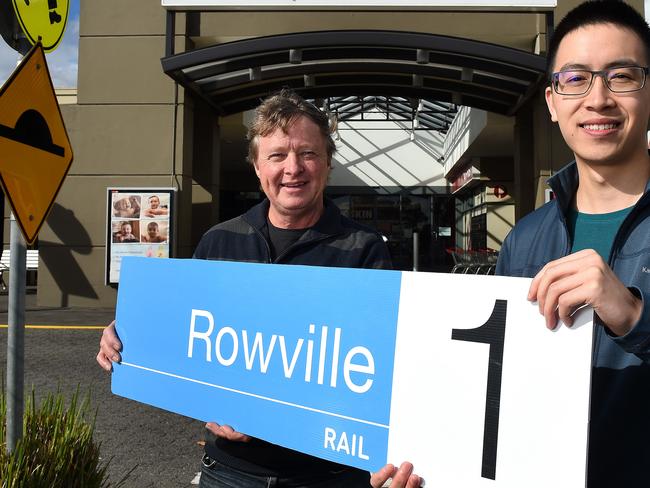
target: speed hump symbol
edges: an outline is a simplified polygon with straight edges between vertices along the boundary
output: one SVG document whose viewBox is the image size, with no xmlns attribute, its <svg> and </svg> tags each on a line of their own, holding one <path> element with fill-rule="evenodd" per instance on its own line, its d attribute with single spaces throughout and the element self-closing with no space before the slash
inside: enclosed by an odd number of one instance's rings
<svg viewBox="0 0 650 488">
<path fill-rule="evenodd" d="M 0 90 L 0 182 L 27 243 L 33 243 L 65 179 L 73 158 L 72 150 L 48 70 L 42 46 L 38 42 L 25 57 Z"/>
<path fill-rule="evenodd" d="M 45 52 L 50 52 L 56 49 L 62 38 L 64 33 L 69 11 L 69 0 L 12 0 L 17 19 L 28 40 L 33 45 L 40 41 Z"/>
</svg>

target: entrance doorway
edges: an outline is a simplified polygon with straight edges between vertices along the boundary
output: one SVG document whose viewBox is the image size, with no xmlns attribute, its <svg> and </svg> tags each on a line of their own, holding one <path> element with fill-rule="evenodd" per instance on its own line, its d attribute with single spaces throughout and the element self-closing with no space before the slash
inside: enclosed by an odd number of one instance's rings
<svg viewBox="0 0 650 488">
<path fill-rule="evenodd" d="M 414 262 L 414 240 L 418 238 L 418 271 L 449 271 L 452 263 L 445 250 L 452 245 L 453 240 L 454 210 L 453 197 L 446 195 L 405 195 L 401 194 L 387 195 L 368 194 L 362 195 L 351 194 L 331 196 L 344 215 L 377 231 L 387 240 L 394 268 L 400 270 L 413 270 Z"/>
</svg>

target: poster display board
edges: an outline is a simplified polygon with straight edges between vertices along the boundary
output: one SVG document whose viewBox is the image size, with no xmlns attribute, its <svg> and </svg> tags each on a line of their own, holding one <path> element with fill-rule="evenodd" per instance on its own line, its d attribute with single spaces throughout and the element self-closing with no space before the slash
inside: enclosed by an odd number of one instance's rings
<svg viewBox="0 0 650 488">
<path fill-rule="evenodd" d="M 591 310 L 581 310 L 574 327 L 548 331 L 536 306 L 525 299 L 531 280 L 522 278 L 258 264 L 195 260 L 125 258 L 118 297 L 116 327 L 123 344 L 122 363 L 114 365 L 113 393 L 198 419 L 232 425 L 238 431 L 316 456 L 374 472 L 388 462 L 412 461 L 428 485 L 448 488 L 585 486 L 592 339 Z M 141 296 L 149 292 L 152 283 L 163 283 L 155 307 L 143 306 Z"/>
<path fill-rule="evenodd" d="M 125 256 L 133 256 L 167 258 L 172 256 L 174 232 L 174 218 L 175 188 L 107 188 L 106 263 L 105 284 L 117 284 L 120 280 L 121 259 Z"/>
</svg>

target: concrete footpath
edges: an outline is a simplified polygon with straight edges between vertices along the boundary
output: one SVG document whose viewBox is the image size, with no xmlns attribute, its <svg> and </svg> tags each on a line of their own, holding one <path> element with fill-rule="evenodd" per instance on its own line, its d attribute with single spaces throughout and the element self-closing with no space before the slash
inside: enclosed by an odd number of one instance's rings
<svg viewBox="0 0 650 488">
<path fill-rule="evenodd" d="M 61 326 L 54 328 L 27 328 L 25 332 L 25 388 L 27 397 L 33 388 L 37 398 L 48 392 L 63 391 L 68 397 L 79 387 L 82 393 L 90 392 L 92 407 L 97 410 L 95 439 L 100 442 L 103 461 L 109 462 L 109 479 L 113 486 L 128 472 L 133 470 L 123 486 L 131 488 L 168 487 L 189 487 L 199 469 L 204 427 L 204 423 L 112 395 L 110 388 L 110 374 L 104 372 L 95 361 L 102 327 L 111 321 L 115 311 L 108 309 L 43 308 L 36 307 L 36 296 L 28 294 L 26 298 L 26 325 Z M 0 330 L 0 372 L 6 380 L 7 329 L 3 326 Z M 7 325 L 7 295 L 0 295 L 0 325 Z"/>
</svg>

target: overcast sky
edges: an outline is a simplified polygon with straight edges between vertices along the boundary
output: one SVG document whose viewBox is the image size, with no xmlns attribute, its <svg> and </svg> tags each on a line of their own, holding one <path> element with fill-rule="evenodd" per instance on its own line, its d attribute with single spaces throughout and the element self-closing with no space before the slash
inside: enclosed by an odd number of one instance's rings
<svg viewBox="0 0 650 488">
<path fill-rule="evenodd" d="M 68 21 L 62 42 L 59 45 L 56 50 L 46 55 L 48 65 L 53 81 L 55 88 L 75 88 L 77 84 L 78 47 L 79 35 L 79 0 L 70 0 L 70 8 Z M 4 40 L 0 36 L 0 84 L 4 83 L 11 73 L 15 68 L 20 55 L 8 46 Z"/>
</svg>

